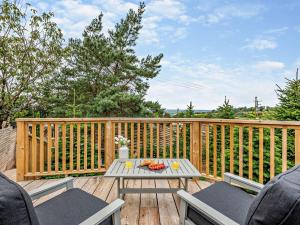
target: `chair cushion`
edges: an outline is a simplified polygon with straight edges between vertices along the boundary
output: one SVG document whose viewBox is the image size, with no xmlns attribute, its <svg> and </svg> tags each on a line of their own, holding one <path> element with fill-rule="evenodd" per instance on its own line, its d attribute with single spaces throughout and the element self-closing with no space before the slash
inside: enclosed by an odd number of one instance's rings
<svg viewBox="0 0 300 225">
<path fill-rule="evenodd" d="M 20 225 L 18 224 L 27 225 L 39 225 L 38 220 L 30 197 L 26 191 L 22 187 L 16 183 L 10 180 L 4 175 L 0 172 L 0 224 L 7 225 Z"/>
<path fill-rule="evenodd" d="M 300 224 L 300 166 L 296 166 L 283 173 L 278 175 L 268 182 L 265 186 L 257 196 L 253 202 L 250 208 L 246 219 L 244 224 L 248 225 L 269 224 L 279 224 L 283 225 L 296 224 Z"/>
<path fill-rule="evenodd" d="M 214 184 L 205 189 L 193 194 L 193 196 L 205 203 L 216 210 L 230 218 L 240 224 L 244 221 L 250 206 L 253 201 L 254 197 L 250 195 L 241 189 L 231 185 L 225 182 L 221 181 Z M 216 224 L 210 220 L 204 215 L 195 210 L 193 207 L 188 207 L 187 216 L 192 221 L 197 225 Z"/>
<path fill-rule="evenodd" d="M 75 225 L 80 223 L 94 214 L 109 204 L 96 197 L 88 193 L 76 188 L 73 188 L 35 207 L 36 213 L 38 217 L 39 221 L 41 225 Z M 101 225 L 112 225 L 112 219 L 110 216 L 108 219 L 101 223 Z"/>
</svg>

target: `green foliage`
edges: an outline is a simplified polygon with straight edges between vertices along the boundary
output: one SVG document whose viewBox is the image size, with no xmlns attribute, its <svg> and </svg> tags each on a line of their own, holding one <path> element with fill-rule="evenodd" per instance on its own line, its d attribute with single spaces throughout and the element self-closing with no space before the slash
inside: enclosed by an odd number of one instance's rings
<svg viewBox="0 0 300 225">
<path fill-rule="evenodd" d="M 148 115 L 153 116 L 157 111 L 161 111 L 161 107 L 151 114 L 147 107 L 152 105 L 148 102 L 145 102 L 144 97 L 149 86 L 147 80 L 156 77 L 160 70 L 160 61 L 162 58 L 162 54 L 155 56 L 148 55 L 144 58 L 139 59 L 136 54 L 134 48 L 140 32 L 142 28 L 141 21 L 145 6 L 142 2 L 137 12 L 130 10 L 125 18 L 118 22 L 113 30 L 109 30 L 108 37 L 103 34 L 102 17 L 102 13 L 89 24 L 84 31 L 81 39 L 70 39 L 67 49 L 66 66 L 62 69 L 62 73 L 58 78 L 54 77 L 54 84 L 58 82 L 64 85 L 64 89 L 59 86 L 55 87 L 51 86 L 52 95 L 45 95 L 46 98 L 53 101 L 53 106 L 48 113 L 55 116 L 68 116 L 73 113 L 77 116 L 135 116 Z M 66 101 L 69 105 L 66 107 Z"/>
<path fill-rule="evenodd" d="M 276 91 L 279 101 L 279 103 L 276 108 L 276 113 L 275 115 L 277 119 L 282 120 L 292 120 L 296 121 L 300 120 L 300 81 L 298 78 L 298 69 L 297 71 L 296 78 L 294 79 L 285 79 L 287 80 L 286 84 L 284 88 L 282 88 L 277 85 L 278 89 Z"/>
<path fill-rule="evenodd" d="M 194 111 L 194 107 L 191 101 L 188 106 L 187 104 L 187 108 L 185 112 L 185 116 L 186 118 L 190 118 L 194 116 L 195 112 Z"/>
<path fill-rule="evenodd" d="M 12 120 L 17 116 L 22 116 L 28 113 L 27 109 L 36 104 L 36 100 L 40 94 L 39 91 L 43 84 L 43 81 L 49 77 L 60 65 L 63 54 L 62 41 L 62 32 L 52 21 L 53 13 L 46 13 L 38 14 L 36 10 L 28 4 L 24 8 L 7 0 L 4 0 L 0 5 L 0 88 L 0 126 L 3 121 L 8 121 Z"/>
<path fill-rule="evenodd" d="M 229 104 L 229 99 L 226 99 L 226 95 L 225 98 L 223 105 L 218 107 L 216 111 L 216 114 L 217 118 L 230 119 L 236 118 L 235 117 L 234 112 L 234 108 L 233 106 Z"/>
</svg>

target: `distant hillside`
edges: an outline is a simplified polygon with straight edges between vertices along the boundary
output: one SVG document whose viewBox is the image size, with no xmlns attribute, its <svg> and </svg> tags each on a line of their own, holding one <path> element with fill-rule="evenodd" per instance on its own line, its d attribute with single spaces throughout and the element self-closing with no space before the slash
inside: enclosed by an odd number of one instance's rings
<svg viewBox="0 0 300 225">
<path fill-rule="evenodd" d="M 170 115 L 174 115 L 177 114 L 177 111 L 182 112 L 186 111 L 184 110 L 186 109 L 182 110 L 184 109 L 166 109 L 166 113 L 167 111 Z M 197 113 L 209 112 L 213 110 L 205 110 L 199 109 L 195 109 L 194 112 Z"/>
</svg>

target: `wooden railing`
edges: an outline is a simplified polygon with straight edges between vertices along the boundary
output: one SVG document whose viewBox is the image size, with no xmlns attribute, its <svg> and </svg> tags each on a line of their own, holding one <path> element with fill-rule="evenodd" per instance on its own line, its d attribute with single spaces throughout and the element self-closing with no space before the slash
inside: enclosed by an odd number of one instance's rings
<svg viewBox="0 0 300 225">
<path fill-rule="evenodd" d="M 222 174 L 226 171 L 256 180 L 261 183 L 265 182 L 270 178 L 296 164 L 300 163 L 300 122 L 284 121 L 235 120 L 210 119 L 160 118 L 75 118 L 39 119 L 23 118 L 17 120 L 17 180 L 45 176 L 90 173 L 104 173 L 118 154 L 118 147 L 113 140 L 116 135 L 123 135 L 131 141 L 129 145 L 131 158 L 188 158 L 205 177 L 216 179 L 222 179 Z"/>
</svg>

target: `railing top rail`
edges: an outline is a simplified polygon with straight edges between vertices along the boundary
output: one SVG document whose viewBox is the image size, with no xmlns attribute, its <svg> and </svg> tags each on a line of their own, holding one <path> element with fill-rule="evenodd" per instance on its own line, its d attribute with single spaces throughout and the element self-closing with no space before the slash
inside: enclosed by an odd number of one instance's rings
<svg viewBox="0 0 300 225">
<path fill-rule="evenodd" d="M 188 123 L 195 122 L 221 124 L 230 124 L 251 125 L 259 125 L 282 126 L 300 126 L 300 121 L 288 121 L 266 120 L 252 120 L 230 119 L 218 119 L 196 118 L 142 118 L 120 117 L 102 117 L 100 118 L 19 118 L 15 120 L 18 122 L 97 122 L 101 121 L 124 122 L 177 122 Z"/>
</svg>

